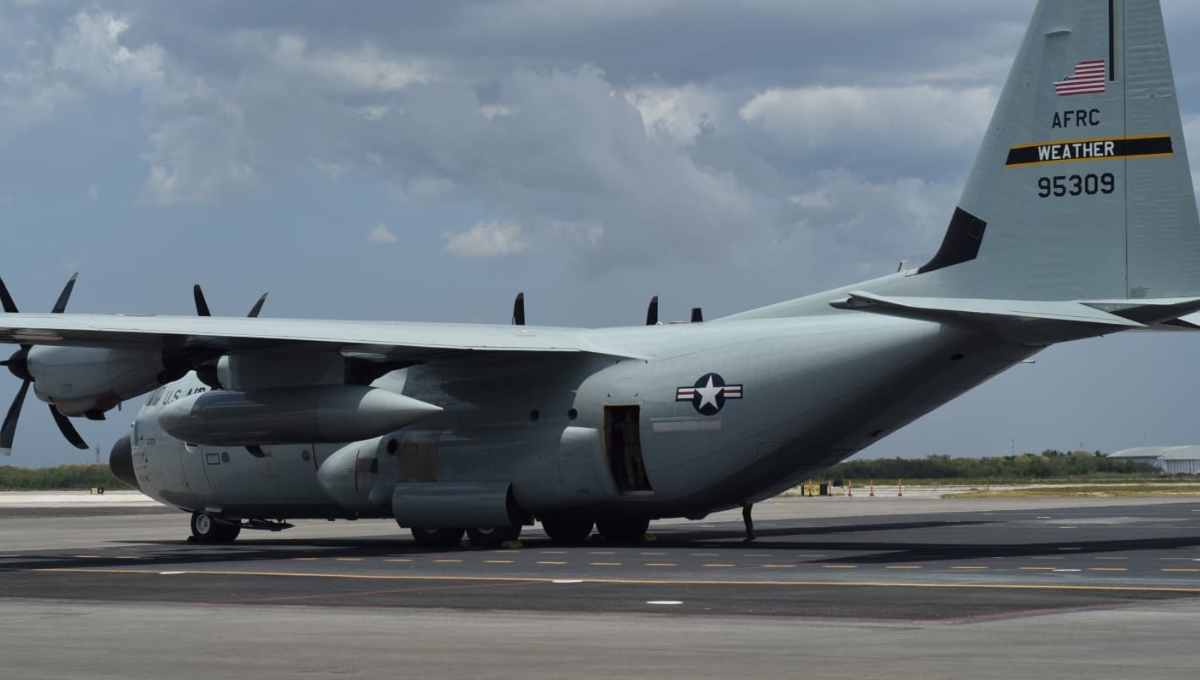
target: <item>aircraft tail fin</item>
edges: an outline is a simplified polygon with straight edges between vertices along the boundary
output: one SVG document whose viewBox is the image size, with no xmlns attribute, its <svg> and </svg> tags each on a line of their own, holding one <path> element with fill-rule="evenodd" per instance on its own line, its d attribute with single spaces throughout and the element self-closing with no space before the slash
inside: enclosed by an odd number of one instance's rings
<svg viewBox="0 0 1200 680">
<path fill-rule="evenodd" d="M 1200 225 L 1159 0 L 1040 0 L 976 160 L 939 252 L 925 265 L 908 273 L 902 285 L 885 287 L 878 292 L 916 296 L 1023 300 L 1059 300 L 1177 298 L 1200 296 Z"/>
</svg>

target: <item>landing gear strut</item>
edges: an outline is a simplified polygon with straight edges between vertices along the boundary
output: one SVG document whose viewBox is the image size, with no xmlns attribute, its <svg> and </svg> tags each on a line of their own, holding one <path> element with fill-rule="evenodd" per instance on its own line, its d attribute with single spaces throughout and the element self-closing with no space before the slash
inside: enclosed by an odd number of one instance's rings
<svg viewBox="0 0 1200 680">
<path fill-rule="evenodd" d="M 240 533 L 241 529 L 240 523 L 232 523 L 221 521 L 209 513 L 196 511 L 191 516 L 191 529 L 192 535 L 189 540 L 200 543 L 229 543 L 234 541 Z"/>
</svg>

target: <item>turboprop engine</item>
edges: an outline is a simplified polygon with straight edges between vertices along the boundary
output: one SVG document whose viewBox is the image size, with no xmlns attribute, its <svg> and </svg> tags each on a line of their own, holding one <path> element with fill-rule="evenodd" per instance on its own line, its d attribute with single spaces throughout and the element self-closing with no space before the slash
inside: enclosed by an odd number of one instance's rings
<svg viewBox="0 0 1200 680">
<path fill-rule="evenodd" d="M 158 416 L 158 425 L 169 435 L 185 442 L 213 446 L 253 446 L 286 444 L 347 442 L 378 437 L 440 412 L 440 407 L 386 390 L 356 385 L 317 385 L 305 387 L 269 388 L 246 391 L 211 391 L 185 398 L 165 406 Z"/>
<path fill-rule="evenodd" d="M 75 347 L 35 346 L 26 351 L 25 370 L 32 379 L 35 393 L 40 400 L 53 404 L 61 414 L 68 416 L 88 415 L 102 413 L 115 407 L 123 401 L 150 391 L 163 384 L 164 362 L 160 351 L 121 350 Z"/>
</svg>

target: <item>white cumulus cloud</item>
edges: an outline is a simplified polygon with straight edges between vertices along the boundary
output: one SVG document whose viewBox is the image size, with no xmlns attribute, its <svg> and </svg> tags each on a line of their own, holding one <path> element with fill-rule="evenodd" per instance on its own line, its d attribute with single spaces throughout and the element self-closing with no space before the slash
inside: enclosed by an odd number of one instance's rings
<svg viewBox="0 0 1200 680">
<path fill-rule="evenodd" d="M 398 240 L 394 233 L 389 230 L 386 225 L 382 223 L 378 223 L 368 234 L 367 239 L 369 242 L 377 244 L 395 244 Z"/>
<path fill-rule="evenodd" d="M 443 235 L 447 242 L 445 249 L 449 254 L 464 258 L 489 258 L 513 255 L 524 251 L 530 246 L 522 234 L 520 225 L 510 222 L 491 220 L 479 222 L 464 232 L 456 233 L 447 233 Z"/>
</svg>

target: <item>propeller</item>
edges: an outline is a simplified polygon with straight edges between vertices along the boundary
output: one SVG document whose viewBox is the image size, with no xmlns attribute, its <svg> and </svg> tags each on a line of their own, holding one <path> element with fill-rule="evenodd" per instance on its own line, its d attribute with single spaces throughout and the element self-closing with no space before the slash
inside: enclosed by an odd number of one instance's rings
<svg viewBox="0 0 1200 680">
<path fill-rule="evenodd" d="M 28 355 L 32 345 L 21 344 L 18 350 L 7 360 L 0 362 L 0 366 L 4 366 L 16 377 L 22 380 L 22 384 L 7 412 L 0 430 L 0 455 L 9 456 L 11 452 L 19 419 L 29 388 L 35 382 L 29 370 Z M 49 409 L 54 420 L 64 438 L 75 447 L 82 450 L 89 448 L 67 417 L 61 414 L 51 403 Z M 78 273 L 72 275 L 54 305 L 51 313 L 60 314 L 64 312 L 75 285 Z M 0 279 L 0 305 L 6 313 L 20 313 L 2 278 Z"/>
<path fill-rule="evenodd" d="M 519 292 L 514 301 L 512 321 L 512 325 L 524 326 L 526 317 L 525 317 L 524 294 L 523 292 Z"/>
<path fill-rule="evenodd" d="M 169 377 L 176 380 L 190 370 L 195 370 L 199 379 L 213 390 L 223 389 L 217 377 L 217 362 L 214 358 L 191 357 L 182 359 Z M 200 285 L 196 283 L 193 288 L 193 294 L 197 315 L 203 317 L 212 317 L 211 311 Z M 261 312 L 269 293 L 264 293 L 256 301 L 248 314 L 248 318 L 257 318 Z"/>
<path fill-rule="evenodd" d="M 646 318 L 646 325 L 651 326 L 658 325 L 659 321 L 659 299 L 657 295 L 651 298 L 651 300 L 648 306 Z"/>
<path fill-rule="evenodd" d="M 198 316 L 207 317 L 211 317 L 212 315 L 204 294 L 200 285 L 196 284 L 193 288 L 193 295 Z M 268 296 L 268 293 L 264 293 L 255 303 L 248 314 L 248 318 L 257 318 L 261 311 Z"/>
</svg>

